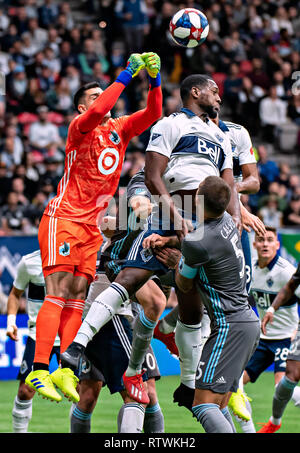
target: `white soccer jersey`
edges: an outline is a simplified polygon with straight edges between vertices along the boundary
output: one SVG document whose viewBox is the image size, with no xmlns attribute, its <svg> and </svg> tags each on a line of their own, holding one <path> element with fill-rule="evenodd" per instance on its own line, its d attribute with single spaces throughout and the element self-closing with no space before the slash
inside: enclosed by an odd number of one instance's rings
<svg viewBox="0 0 300 453">
<path fill-rule="evenodd" d="M 175 113 L 157 122 L 152 128 L 149 142 L 146 151 L 156 152 L 169 158 L 168 164 L 162 178 L 165 184 L 167 189 L 171 194 L 179 190 L 192 190 L 197 189 L 200 183 L 208 176 L 219 176 L 222 171 L 227 168 L 233 168 L 231 145 L 228 137 L 213 122 L 209 120 L 205 122 L 188 109 L 181 109 L 181 113 Z"/>
<path fill-rule="evenodd" d="M 44 300 L 45 292 L 45 282 L 42 270 L 41 255 L 39 250 L 23 256 L 17 267 L 17 275 L 12 285 L 19 290 L 25 291 L 28 287 L 27 302 L 27 308 L 29 320 L 28 321 L 29 336 L 34 340 L 36 340 L 36 318 Z M 59 346 L 60 343 L 58 335 L 55 340 L 54 346 Z"/>
<path fill-rule="evenodd" d="M 229 137 L 232 149 L 234 179 L 237 182 L 242 180 L 242 171 L 241 166 L 247 164 L 256 163 L 256 159 L 253 151 L 253 147 L 251 139 L 249 134 L 247 130 L 241 125 L 234 123 L 226 121 L 220 121 L 219 126 L 224 133 Z"/>
<path fill-rule="evenodd" d="M 278 255 L 276 255 L 269 265 L 263 268 L 259 268 L 257 261 L 253 263 L 253 269 L 251 289 L 251 293 L 255 300 L 260 319 L 265 315 L 266 311 L 271 305 L 281 288 L 290 280 L 296 269 L 292 264 Z M 280 339 L 289 338 L 297 328 L 299 320 L 298 311 L 298 304 L 297 297 L 300 297 L 300 286 L 296 291 L 294 295 L 287 304 L 279 308 L 274 314 L 274 318 L 273 323 L 268 323 L 266 327 L 267 335 L 261 334 L 261 338 L 266 339 Z"/>
</svg>

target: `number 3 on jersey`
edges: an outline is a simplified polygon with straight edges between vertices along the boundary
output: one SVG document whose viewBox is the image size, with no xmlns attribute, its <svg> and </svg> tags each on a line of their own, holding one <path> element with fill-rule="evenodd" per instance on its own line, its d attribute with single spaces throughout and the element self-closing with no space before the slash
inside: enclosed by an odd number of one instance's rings
<svg viewBox="0 0 300 453">
<path fill-rule="evenodd" d="M 238 246 L 239 240 L 237 233 L 235 233 L 231 239 L 231 242 L 237 258 L 240 260 L 241 264 L 241 269 L 239 273 L 241 280 L 244 276 L 245 272 L 245 260 L 243 250 Z"/>
</svg>

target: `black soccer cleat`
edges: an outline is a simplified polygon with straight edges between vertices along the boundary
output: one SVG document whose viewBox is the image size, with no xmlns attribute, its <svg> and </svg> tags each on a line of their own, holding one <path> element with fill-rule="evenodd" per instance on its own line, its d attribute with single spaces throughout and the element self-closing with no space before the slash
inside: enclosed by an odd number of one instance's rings
<svg viewBox="0 0 300 453">
<path fill-rule="evenodd" d="M 61 363 L 61 367 L 64 368 L 69 368 L 73 370 L 74 372 L 78 370 L 79 370 L 82 359 L 83 353 L 84 355 L 85 348 L 84 346 L 78 343 L 74 342 L 72 342 L 64 352 L 60 354 Z"/>
<path fill-rule="evenodd" d="M 179 387 L 174 391 L 173 396 L 173 401 L 174 403 L 178 403 L 178 406 L 183 406 L 185 407 L 192 412 L 192 406 L 194 398 L 194 394 L 195 390 L 188 387 L 182 383 L 181 383 Z"/>
</svg>

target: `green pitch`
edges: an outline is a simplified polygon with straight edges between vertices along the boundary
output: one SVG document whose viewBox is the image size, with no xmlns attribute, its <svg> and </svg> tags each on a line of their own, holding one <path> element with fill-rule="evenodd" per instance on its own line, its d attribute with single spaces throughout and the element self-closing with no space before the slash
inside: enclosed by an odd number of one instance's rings
<svg viewBox="0 0 300 453">
<path fill-rule="evenodd" d="M 185 408 L 180 408 L 172 402 L 172 395 L 179 382 L 178 376 L 161 377 L 157 384 L 157 390 L 159 398 L 159 402 L 165 417 L 165 433 L 192 433 L 203 432 L 202 427 Z M 69 433 L 69 411 L 72 404 L 65 399 L 59 403 L 51 402 L 35 395 L 33 402 L 33 415 L 29 427 L 29 432 L 42 433 Z M 92 418 L 92 433 L 117 433 L 117 415 L 122 402 L 119 394 L 111 395 L 105 387 L 101 392 L 100 397 Z M 247 385 L 245 389 L 252 399 L 253 419 L 258 430 L 259 428 L 258 422 L 266 422 L 270 415 L 274 385 L 273 373 L 266 372 L 259 379 L 257 383 Z M 0 408 L 1 413 L 0 422 L 0 433 L 12 432 L 11 412 L 18 385 L 18 381 L 0 381 Z M 277 433 L 300 433 L 300 409 L 295 407 L 290 401 L 283 418 L 282 428 Z"/>
</svg>

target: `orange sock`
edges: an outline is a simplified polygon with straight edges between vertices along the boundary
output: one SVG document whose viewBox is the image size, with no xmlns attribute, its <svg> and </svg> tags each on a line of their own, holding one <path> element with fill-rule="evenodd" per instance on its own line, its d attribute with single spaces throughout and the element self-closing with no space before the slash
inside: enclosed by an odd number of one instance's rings
<svg viewBox="0 0 300 453">
<path fill-rule="evenodd" d="M 58 331 L 61 343 L 60 346 L 60 351 L 64 352 L 71 343 L 75 337 L 80 326 L 82 322 L 82 314 L 84 306 L 84 300 L 68 299 L 62 311 L 61 315 L 61 319 Z"/>
<path fill-rule="evenodd" d="M 46 295 L 44 302 L 38 314 L 36 324 L 36 341 L 34 362 L 49 365 L 50 356 L 58 330 L 60 322 L 61 313 L 66 301 L 64 298 L 54 296 L 50 295 Z"/>
</svg>

